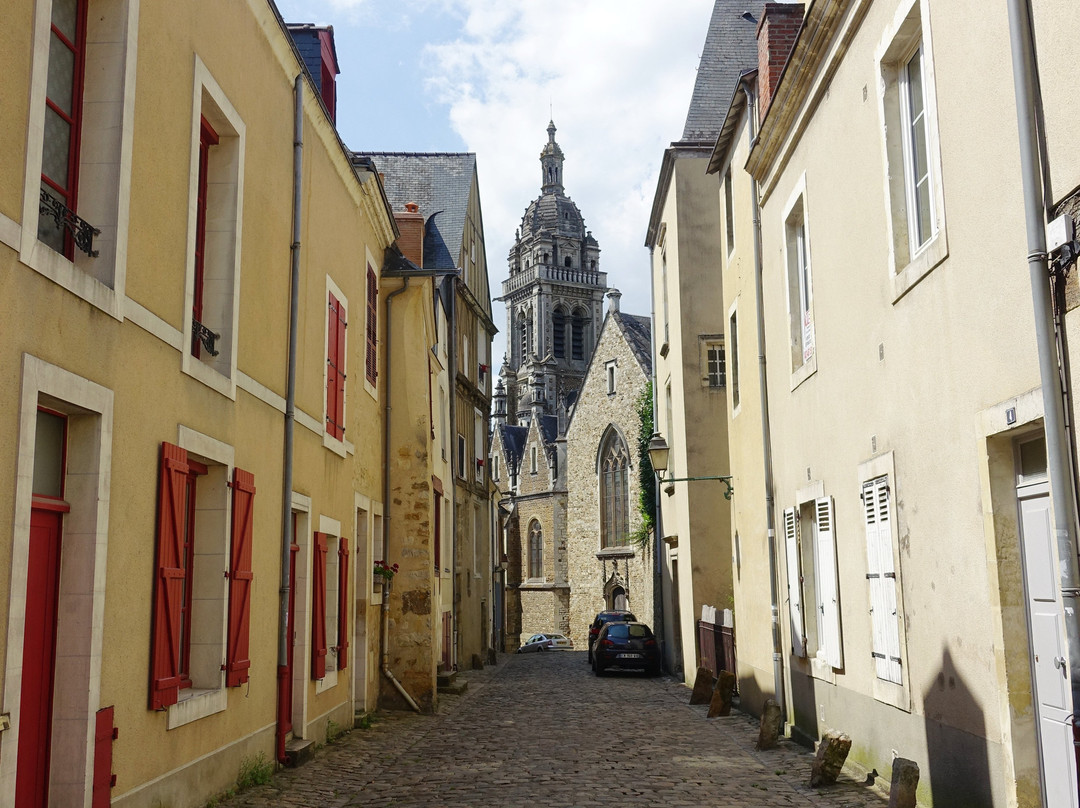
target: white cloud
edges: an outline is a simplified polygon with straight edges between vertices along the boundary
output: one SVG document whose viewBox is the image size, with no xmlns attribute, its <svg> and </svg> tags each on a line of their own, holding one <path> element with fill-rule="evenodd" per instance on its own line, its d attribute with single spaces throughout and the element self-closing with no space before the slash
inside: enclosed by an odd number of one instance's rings
<svg viewBox="0 0 1080 808">
<path fill-rule="evenodd" d="M 609 283 L 623 291 L 622 309 L 633 313 L 650 314 L 648 255 L 643 243 L 663 148 L 680 138 L 713 2 L 698 0 L 661 5 L 652 0 L 556 0 L 510 3 L 493 0 L 455 0 L 466 22 L 454 40 L 428 44 L 425 50 L 429 92 L 448 105 L 451 124 L 478 158 L 490 280 L 495 294 L 507 275 L 506 256 L 526 205 L 540 193 L 539 152 L 545 140 L 550 104 L 558 132 L 556 137 L 566 155 L 565 184 L 568 195 L 576 201 L 601 248 L 601 267 L 608 273 Z M 505 329 L 505 315 L 499 306 L 495 324 Z M 495 356 L 501 356 L 505 341 L 500 333 Z"/>
</svg>

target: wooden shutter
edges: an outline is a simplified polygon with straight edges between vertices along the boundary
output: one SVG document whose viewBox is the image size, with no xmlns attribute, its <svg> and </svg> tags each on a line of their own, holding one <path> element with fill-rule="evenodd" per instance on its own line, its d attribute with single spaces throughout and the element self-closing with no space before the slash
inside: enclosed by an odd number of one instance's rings
<svg viewBox="0 0 1080 808">
<path fill-rule="evenodd" d="M 312 678 L 318 680 L 325 677 L 325 661 L 327 653 L 326 618 L 326 580 L 327 534 L 316 532 L 314 538 L 312 617 Z"/>
<path fill-rule="evenodd" d="M 888 478 L 883 476 L 863 484 L 862 496 L 867 538 L 868 579 L 872 625 L 872 652 L 878 678 L 898 684 L 902 684 L 902 675 L 897 607 L 896 574 L 893 552 Z"/>
<path fill-rule="evenodd" d="M 340 671 L 347 667 L 348 650 L 349 622 L 348 617 L 350 612 L 349 605 L 349 540 L 343 537 L 339 541 L 338 558 L 338 606 L 337 667 Z"/>
<path fill-rule="evenodd" d="M 345 362 L 346 353 L 345 345 L 346 320 L 343 306 L 332 293 L 329 292 L 327 337 L 326 430 L 331 437 L 344 439 L 344 408 Z"/>
<path fill-rule="evenodd" d="M 832 497 L 824 497 L 815 500 L 815 517 L 817 537 L 817 585 L 818 608 L 821 615 L 822 637 L 821 647 L 830 666 L 838 669 L 843 667 L 843 661 L 837 561 L 834 522 L 834 506 Z"/>
<path fill-rule="evenodd" d="M 785 509 L 783 516 L 787 559 L 788 594 L 790 615 L 792 650 L 796 656 L 806 656 L 805 632 L 802 607 L 802 584 L 798 537 L 798 522 L 796 509 Z"/>
<path fill-rule="evenodd" d="M 370 264 L 367 268 L 367 294 L 366 298 L 367 308 L 366 339 L 366 377 L 371 384 L 375 384 L 377 379 L 377 310 L 378 292 L 376 275 Z"/>
<path fill-rule="evenodd" d="M 114 726 L 114 707 L 110 706 L 97 711 L 95 721 L 95 742 L 93 752 L 92 808 L 109 808 L 111 796 L 111 790 L 115 783 L 115 778 L 112 774 L 112 744 L 117 735 Z"/>
<path fill-rule="evenodd" d="M 232 521 L 231 554 L 229 572 L 229 596 L 228 635 L 226 665 L 226 687 L 235 687 L 247 682 L 251 665 L 249 649 L 252 573 L 254 475 L 237 467 L 234 471 L 232 498 Z"/>
<path fill-rule="evenodd" d="M 161 443 L 156 546 L 156 569 L 153 606 L 149 708 L 156 710 L 164 709 L 177 702 L 180 683 L 181 613 L 186 573 L 184 567 L 184 538 L 188 468 L 186 450 L 168 443 Z"/>
</svg>

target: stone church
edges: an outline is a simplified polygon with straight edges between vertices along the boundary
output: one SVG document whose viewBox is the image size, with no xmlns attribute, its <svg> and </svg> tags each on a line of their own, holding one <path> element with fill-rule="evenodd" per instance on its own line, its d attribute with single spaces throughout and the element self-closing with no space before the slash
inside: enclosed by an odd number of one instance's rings
<svg viewBox="0 0 1080 808">
<path fill-rule="evenodd" d="M 626 423 L 594 437 L 592 427 L 575 430 L 571 424 L 579 418 L 579 402 L 594 375 L 609 372 L 604 361 L 597 371 L 596 350 L 602 331 L 612 330 L 611 322 L 628 323 L 643 360 L 619 359 L 626 373 L 626 395 L 648 381 L 649 320 L 618 314 L 618 291 L 608 290 L 606 273 L 599 271 L 599 245 L 586 226 L 577 205 L 565 194 L 563 180 L 564 154 L 555 139 L 556 127 L 549 122 L 548 139 L 541 152 L 541 193 L 526 209 L 508 257 L 510 275 L 501 290 L 507 313 L 508 348 L 494 393 L 491 475 L 500 492 L 506 563 L 506 650 L 515 650 L 522 638 L 540 631 L 568 633 L 579 648 L 585 647 L 588 622 L 603 605 L 626 604 L 632 590 L 641 620 L 651 616 L 651 588 L 645 613 L 644 584 L 632 584 L 628 538 L 637 517 L 637 427 Z M 617 507 L 611 499 L 608 521 L 601 520 L 599 458 L 601 438 L 623 452 L 605 479 L 619 491 Z M 582 435 L 580 451 L 592 457 L 591 479 L 580 467 L 579 448 L 568 436 L 576 432 Z M 611 410 L 610 399 L 590 397 L 601 409 Z M 612 299 L 608 317 L 604 319 L 604 295 Z M 607 529 L 611 537 L 602 539 L 601 529 Z"/>
</svg>

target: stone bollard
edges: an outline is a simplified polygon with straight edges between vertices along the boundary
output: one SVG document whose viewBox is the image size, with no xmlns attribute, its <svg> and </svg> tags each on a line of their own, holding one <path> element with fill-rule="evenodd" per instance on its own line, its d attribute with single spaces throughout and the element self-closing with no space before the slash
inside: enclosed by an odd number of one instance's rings
<svg viewBox="0 0 1080 808">
<path fill-rule="evenodd" d="M 728 671 L 720 671 L 712 694 L 707 718 L 730 715 L 736 677 Z"/>
<path fill-rule="evenodd" d="M 774 699 L 768 699 L 765 703 L 761 718 L 758 741 L 756 746 L 757 750 L 768 750 L 777 747 L 783 719 L 780 707 Z"/>
<path fill-rule="evenodd" d="M 473 654 L 471 660 L 473 670 L 482 670 L 484 666 L 483 660 L 480 654 Z"/>
<path fill-rule="evenodd" d="M 835 783 L 842 769 L 851 746 L 851 739 L 846 734 L 830 731 L 823 736 L 819 744 L 817 754 L 813 764 L 809 785 L 814 788 Z"/>
<path fill-rule="evenodd" d="M 892 761 L 892 775 L 888 808 L 916 808 L 916 793 L 920 772 L 918 764 L 911 760 L 898 757 Z"/>
<path fill-rule="evenodd" d="M 496 665 L 498 660 L 495 648 L 487 648 L 487 665 Z"/>
<path fill-rule="evenodd" d="M 715 680 L 710 669 L 703 667 L 699 667 L 689 703 L 693 705 L 710 703 L 713 688 L 715 684 Z"/>
</svg>

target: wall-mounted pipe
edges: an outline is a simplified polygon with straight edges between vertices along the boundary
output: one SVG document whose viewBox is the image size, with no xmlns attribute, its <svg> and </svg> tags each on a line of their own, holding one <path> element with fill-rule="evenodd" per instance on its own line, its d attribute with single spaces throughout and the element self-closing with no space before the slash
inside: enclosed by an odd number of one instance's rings
<svg viewBox="0 0 1080 808">
<path fill-rule="evenodd" d="M 288 761 L 285 749 L 285 732 L 291 707 L 288 703 L 288 680 L 291 675 L 289 652 L 291 629 L 289 622 L 289 608 L 291 581 L 291 546 L 293 542 L 291 497 L 293 482 L 293 466 L 298 307 L 301 237 L 303 124 L 303 90 L 304 74 L 297 74 L 294 84 L 294 114 L 292 236 L 290 251 L 290 303 L 286 401 L 285 406 L 283 471 L 282 480 L 282 518 L 281 561 L 279 596 L 278 681 L 276 745 L 277 759 L 281 763 Z"/>
</svg>

